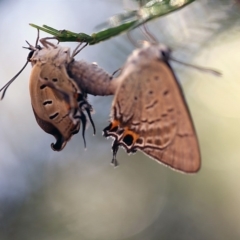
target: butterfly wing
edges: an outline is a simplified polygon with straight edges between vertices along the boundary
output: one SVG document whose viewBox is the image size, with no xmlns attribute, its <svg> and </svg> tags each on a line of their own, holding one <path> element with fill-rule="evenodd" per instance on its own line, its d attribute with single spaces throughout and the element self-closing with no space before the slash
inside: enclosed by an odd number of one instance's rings
<svg viewBox="0 0 240 240">
<path fill-rule="evenodd" d="M 200 153 L 197 138 L 189 112 L 180 87 L 177 82 L 173 72 L 167 62 L 158 59 L 154 59 L 148 64 L 145 60 L 144 64 L 134 64 L 121 74 L 118 80 L 121 83 L 117 91 L 113 102 L 112 111 L 112 120 L 110 125 L 103 130 L 106 137 L 110 136 L 114 137 L 113 150 L 115 155 L 119 145 L 124 147 L 128 153 L 134 152 L 140 150 L 157 161 L 165 164 L 177 170 L 189 173 L 198 171 L 200 167 Z"/>
<path fill-rule="evenodd" d="M 41 73 L 41 67 L 36 64 L 33 68 L 31 73 L 30 80 L 30 91 L 31 101 L 34 113 L 37 121 L 40 127 L 46 132 L 53 135 L 56 138 L 57 142 L 51 145 L 54 150 L 58 151 L 62 150 L 73 134 L 75 134 L 79 131 L 80 125 L 79 119 L 74 123 L 69 116 L 69 104 L 65 101 L 60 92 L 54 89 L 49 87 L 38 79 Z"/>
<path fill-rule="evenodd" d="M 47 86 L 57 91 L 62 94 L 62 100 L 64 99 L 69 105 L 70 112 L 73 116 L 78 110 L 78 97 L 81 93 L 80 94 L 80 90 L 75 82 L 68 75 L 66 69 L 64 65 L 56 66 L 52 63 L 46 63 L 41 66 L 41 69 L 38 77 L 39 81 L 41 81 L 43 85 Z M 74 122 L 74 115 L 73 117 L 72 116 Z"/>
</svg>

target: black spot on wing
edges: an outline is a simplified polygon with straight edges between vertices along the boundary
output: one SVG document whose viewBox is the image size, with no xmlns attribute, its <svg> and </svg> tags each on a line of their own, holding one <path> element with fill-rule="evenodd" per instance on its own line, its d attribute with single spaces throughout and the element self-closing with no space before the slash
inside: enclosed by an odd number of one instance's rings
<svg viewBox="0 0 240 240">
<path fill-rule="evenodd" d="M 158 100 L 155 100 L 152 104 L 147 106 L 146 109 L 149 109 L 155 106 L 158 102 Z"/>
<path fill-rule="evenodd" d="M 151 121 L 148 121 L 149 124 L 153 124 L 154 123 L 159 122 L 163 119 L 159 118 Z"/>
<path fill-rule="evenodd" d="M 45 88 L 46 87 L 48 86 L 45 85 L 41 85 L 40 88 L 41 90 Z"/>
<path fill-rule="evenodd" d="M 129 134 L 127 134 L 123 139 L 122 141 L 128 146 L 131 146 L 133 142 L 133 136 Z"/>
<path fill-rule="evenodd" d="M 113 132 L 117 132 L 118 128 L 118 126 L 116 126 L 109 131 Z"/>
<path fill-rule="evenodd" d="M 152 139 L 147 139 L 147 143 L 152 144 Z"/>
<path fill-rule="evenodd" d="M 43 102 L 43 104 L 44 106 L 50 104 L 52 104 L 52 100 L 47 100 Z"/>
<path fill-rule="evenodd" d="M 143 139 L 142 138 L 138 138 L 136 141 L 136 143 L 141 145 L 143 143 Z"/>
<path fill-rule="evenodd" d="M 55 113 L 49 116 L 49 120 L 50 118 L 51 120 L 57 117 L 59 114 L 58 112 Z"/>
<path fill-rule="evenodd" d="M 168 95 L 169 93 L 168 89 L 167 91 L 166 89 L 163 93 L 164 96 Z"/>
<path fill-rule="evenodd" d="M 160 139 L 155 139 L 155 145 L 158 145 L 156 146 L 161 145 L 161 143 Z"/>
<path fill-rule="evenodd" d="M 132 122 L 131 125 L 136 126 L 140 125 L 140 122 Z"/>
</svg>

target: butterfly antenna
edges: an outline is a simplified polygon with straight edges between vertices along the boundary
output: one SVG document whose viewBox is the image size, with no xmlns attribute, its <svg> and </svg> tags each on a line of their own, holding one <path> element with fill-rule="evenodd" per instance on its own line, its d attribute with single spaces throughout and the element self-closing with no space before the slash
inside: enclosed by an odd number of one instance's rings
<svg viewBox="0 0 240 240">
<path fill-rule="evenodd" d="M 149 41 L 149 42 L 153 43 L 157 43 L 158 42 L 156 38 L 149 30 L 146 24 L 143 24 L 141 28 L 140 28 L 142 32 L 146 37 Z"/>
<path fill-rule="evenodd" d="M 40 35 L 40 32 L 38 28 L 37 31 L 37 36 L 35 46 L 37 48 Z"/>
<path fill-rule="evenodd" d="M 37 31 L 37 37 L 35 47 L 33 46 L 27 41 L 25 42 L 30 46 L 28 47 L 22 47 L 31 51 L 28 56 L 27 59 L 27 61 L 19 72 L 6 84 L 0 89 L 0 92 L 3 91 L 2 93 L 1 100 L 3 99 L 5 95 L 8 88 L 11 84 L 22 72 L 26 67 L 34 51 L 37 51 L 35 50 L 40 49 L 40 46 L 36 45 L 38 44 L 40 32 L 38 28 Z"/>
<path fill-rule="evenodd" d="M 27 59 L 27 61 L 19 72 L 6 84 L 0 89 L 0 92 L 3 90 L 1 98 L 1 100 L 4 98 L 6 91 L 13 81 L 20 75 L 27 65 L 29 61 Z"/>
<path fill-rule="evenodd" d="M 96 134 L 96 130 L 94 122 L 91 116 L 91 113 L 89 108 L 84 109 L 86 110 L 87 114 L 93 128 L 93 134 L 95 135 Z"/>
<path fill-rule="evenodd" d="M 127 33 L 128 40 L 129 40 L 134 47 L 138 47 L 138 44 L 137 43 L 133 38 L 131 34 L 131 30 L 132 32 L 131 28 Z"/>
<path fill-rule="evenodd" d="M 216 76 L 222 76 L 222 73 L 216 70 L 212 69 L 199 66 L 194 65 L 180 61 L 174 58 L 170 57 L 169 59 L 180 64 L 191 67 L 200 71 L 206 72 L 212 74 Z"/>
<path fill-rule="evenodd" d="M 111 77 L 115 77 L 114 76 L 117 72 L 122 71 L 122 68 L 120 68 L 116 70 L 112 73 Z"/>
</svg>

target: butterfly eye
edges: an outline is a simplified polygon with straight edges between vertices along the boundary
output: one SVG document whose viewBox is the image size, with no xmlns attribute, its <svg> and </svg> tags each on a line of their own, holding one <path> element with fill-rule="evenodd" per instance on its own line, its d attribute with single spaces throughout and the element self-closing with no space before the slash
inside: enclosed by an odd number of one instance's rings
<svg viewBox="0 0 240 240">
<path fill-rule="evenodd" d="M 30 51 L 27 57 L 27 60 L 30 62 L 31 57 L 32 59 L 33 53 L 36 51 L 33 50 L 31 51 Z"/>
<path fill-rule="evenodd" d="M 160 52 L 161 59 L 162 58 L 166 60 L 168 60 L 170 56 L 170 50 L 168 49 L 161 49 Z"/>
</svg>

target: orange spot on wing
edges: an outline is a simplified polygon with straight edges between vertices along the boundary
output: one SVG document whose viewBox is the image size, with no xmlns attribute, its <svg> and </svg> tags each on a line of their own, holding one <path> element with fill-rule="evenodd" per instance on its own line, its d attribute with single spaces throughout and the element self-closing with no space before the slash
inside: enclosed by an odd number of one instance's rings
<svg viewBox="0 0 240 240">
<path fill-rule="evenodd" d="M 110 130 L 114 129 L 114 128 L 119 126 L 120 124 L 121 123 L 117 120 L 113 120 L 111 123 L 111 126 Z"/>
</svg>

